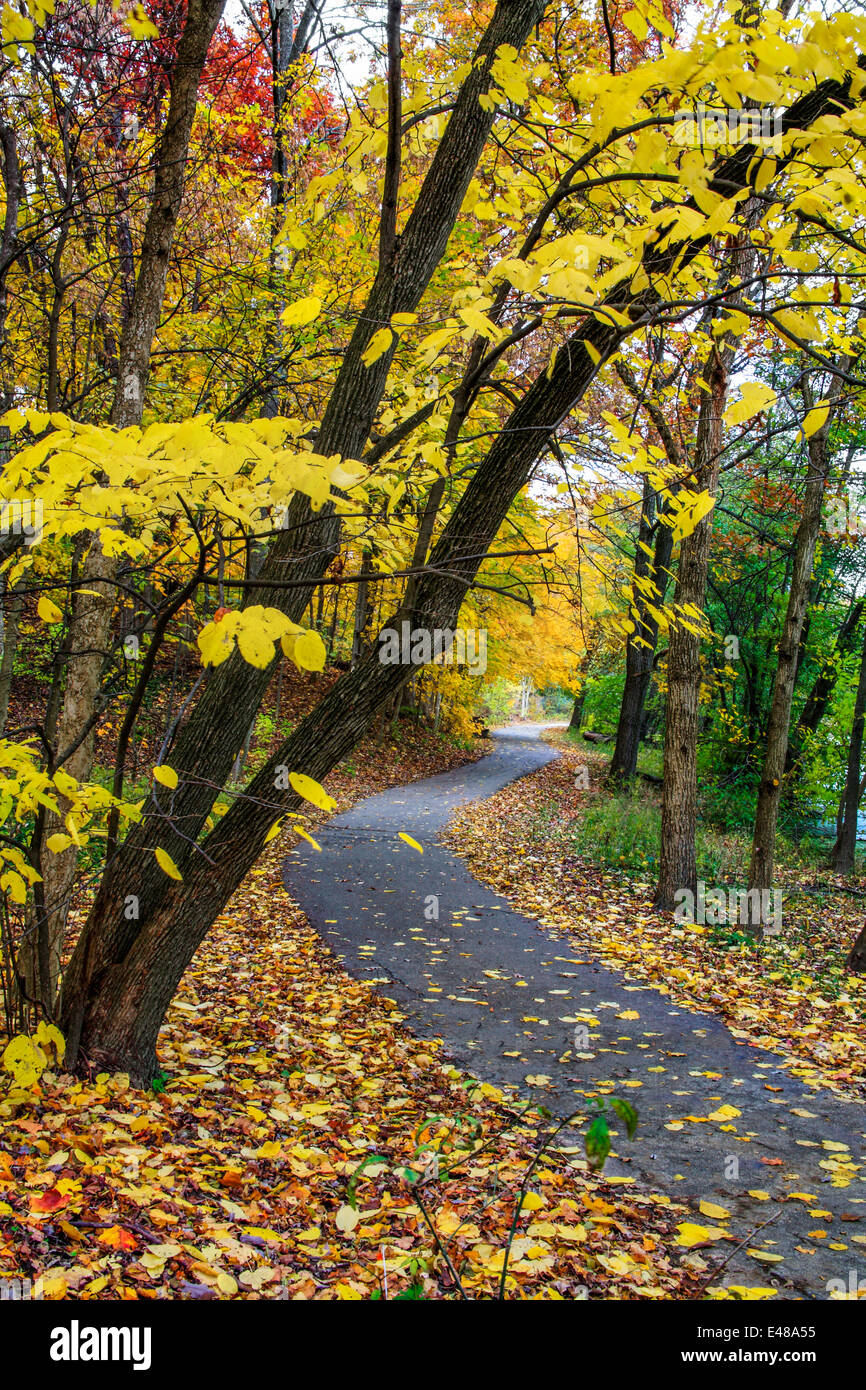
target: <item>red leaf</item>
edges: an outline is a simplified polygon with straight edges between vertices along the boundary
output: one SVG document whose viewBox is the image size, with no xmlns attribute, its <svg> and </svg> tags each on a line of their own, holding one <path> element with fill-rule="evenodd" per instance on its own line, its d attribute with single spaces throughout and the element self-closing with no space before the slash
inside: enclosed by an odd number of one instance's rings
<svg viewBox="0 0 866 1390">
<path fill-rule="evenodd" d="M 31 1198 L 31 1211 L 37 1213 L 49 1213 L 57 1210 L 68 1203 L 69 1198 L 54 1187 L 39 1196 Z"/>
</svg>

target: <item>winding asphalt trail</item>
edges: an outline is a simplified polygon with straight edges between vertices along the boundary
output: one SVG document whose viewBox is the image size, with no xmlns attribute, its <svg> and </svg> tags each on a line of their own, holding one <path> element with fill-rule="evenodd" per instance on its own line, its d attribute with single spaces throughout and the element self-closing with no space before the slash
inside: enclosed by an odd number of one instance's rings
<svg viewBox="0 0 866 1390">
<path fill-rule="evenodd" d="M 866 1290 L 866 1109 L 792 1077 L 784 1059 L 736 1039 L 718 1019 L 673 1005 L 669 997 L 608 970 L 571 948 L 568 939 L 522 915 L 472 877 L 459 857 L 434 841 L 459 805 L 486 797 L 558 756 L 538 739 L 539 725 L 499 731 L 490 755 L 474 764 L 373 796 L 316 832 L 322 853 L 302 844 L 283 861 L 285 887 L 349 971 L 397 1001 L 417 1035 L 443 1037 L 449 1058 L 485 1081 L 513 1087 L 564 1117 L 609 1083 L 639 1109 L 639 1129 L 632 1144 L 621 1133 L 605 1173 L 630 1175 L 692 1207 L 696 1224 L 727 1227 L 739 1240 L 773 1217 L 729 1262 L 717 1283 L 778 1286 L 781 1298 L 828 1298 L 828 1279 Z M 722 1224 L 698 1212 L 701 1198 L 725 1207 L 733 1215 Z M 723 1240 L 699 1252 L 713 1266 L 735 1247 Z M 423 856 L 397 837 L 402 830 L 424 845 Z M 737 1108 L 739 1116 L 711 1118 L 723 1105 Z M 782 1262 L 758 1260 L 749 1250 L 784 1256 Z M 584 1021 L 591 1041 L 574 1032 Z M 750 1189 L 769 1193 L 769 1200 L 749 1196 Z M 787 1196 L 812 1193 L 813 1201 Z"/>
</svg>

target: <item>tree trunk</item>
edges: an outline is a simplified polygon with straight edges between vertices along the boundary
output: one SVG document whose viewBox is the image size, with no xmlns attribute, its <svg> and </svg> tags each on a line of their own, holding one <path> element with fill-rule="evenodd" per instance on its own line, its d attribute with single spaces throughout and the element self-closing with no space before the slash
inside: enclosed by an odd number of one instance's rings
<svg viewBox="0 0 866 1390">
<path fill-rule="evenodd" d="M 658 621 L 649 610 L 646 596 L 636 586 L 632 618 L 636 627 L 626 643 L 626 674 L 618 721 L 615 748 L 608 776 L 613 785 L 623 785 L 633 780 L 636 775 L 645 704 L 652 678 L 658 634 Z M 660 507 L 652 564 L 639 544 L 635 554 L 635 577 L 653 583 L 652 603 L 657 609 L 664 603 L 673 544 L 673 531 L 662 519 L 664 512 Z M 648 544 L 651 533 L 654 496 L 650 483 L 645 480 L 639 539 Z"/>
<path fill-rule="evenodd" d="M 830 462 L 828 438 L 832 407 L 841 387 L 841 378 L 836 376 L 830 390 L 831 412 L 824 425 L 808 439 L 808 468 L 801 520 L 795 538 L 793 568 L 774 681 L 766 739 L 764 761 L 755 817 L 748 890 L 760 889 L 760 896 L 749 897 L 750 916 L 756 903 L 763 901 L 763 890 L 771 890 L 773 882 L 776 827 L 787 753 L 789 730 L 800 639 L 806 611 L 816 547 L 820 531 L 823 499 Z M 763 927 L 760 920 L 748 922 L 751 934 L 761 936 Z M 811 405 L 811 393 L 804 388 L 807 407 Z"/>
<path fill-rule="evenodd" d="M 823 665 L 810 691 L 789 742 L 785 765 L 786 780 L 797 765 L 801 750 L 807 738 L 816 731 L 826 711 L 838 677 L 840 659 L 852 650 L 863 611 L 864 599 L 858 599 L 850 608 L 836 638 L 833 651 Z"/>
<path fill-rule="evenodd" d="M 863 926 L 852 947 L 846 962 L 846 969 L 854 973 L 866 974 L 866 925 Z"/>
<path fill-rule="evenodd" d="M 657 907 L 673 909 L 676 891 L 684 888 L 695 894 L 697 883 L 696 852 L 697 777 L 696 762 L 701 669 L 699 636 L 675 619 L 671 623 L 668 653 L 662 820 L 659 878 L 654 900 Z M 698 490 L 716 494 L 722 446 L 722 419 L 728 387 L 728 373 L 735 353 L 731 346 L 714 345 L 701 375 L 708 384 L 701 399 L 696 436 L 694 471 Z M 702 611 L 705 599 L 712 520 L 711 511 L 682 542 L 674 598 L 674 614 L 682 614 L 685 606 Z"/>
<path fill-rule="evenodd" d="M 845 789 L 843 801 L 844 808 L 841 828 L 832 852 L 832 864 L 835 871 L 841 874 L 850 875 L 854 873 L 858 813 L 862 794 L 861 767 L 864 732 L 864 714 L 866 710 L 866 632 L 864 638 L 848 755 Z"/>
<path fill-rule="evenodd" d="M 611 785 L 625 785 L 636 776 L 645 702 L 650 688 L 658 634 L 658 621 L 649 610 L 649 602 L 658 609 L 664 604 L 673 544 L 673 532 L 662 520 L 667 507 L 664 501 L 656 508 L 656 493 L 645 477 L 637 546 L 635 552 L 632 616 L 635 626 L 626 643 L 626 674 L 618 721 L 615 748 L 608 775 Z M 678 443 L 661 409 L 648 393 L 652 383 L 644 390 L 625 361 L 619 358 L 614 368 L 631 396 L 650 418 L 661 440 L 675 479 L 674 491 L 682 477 L 684 460 Z M 643 547 L 649 544 L 654 529 L 656 537 L 652 564 Z M 646 583 L 653 584 L 649 594 L 644 587 Z"/>
<path fill-rule="evenodd" d="M 4 624 L 2 648 L 2 658 L 0 658 L 0 736 L 5 730 L 6 726 L 14 667 L 15 656 L 17 651 L 24 600 L 19 588 L 15 586 L 9 596 L 9 606 L 4 616 Z"/>
<path fill-rule="evenodd" d="M 579 731 L 582 719 L 583 709 L 585 703 L 586 693 L 584 688 L 575 698 L 568 730 L 576 732 Z"/>
<path fill-rule="evenodd" d="M 356 587 L 352 642 L 351 666 L 357 665 L 363 653 L 364 641 L 364 634 L 370 618 L 369 605 L 369 581 L 364 577 Z M 369 550 L 365 549 L 363 553 L 361 568 L 361 573 L 366 576 L 372 572 L 371 558 Z"/>
</svg>

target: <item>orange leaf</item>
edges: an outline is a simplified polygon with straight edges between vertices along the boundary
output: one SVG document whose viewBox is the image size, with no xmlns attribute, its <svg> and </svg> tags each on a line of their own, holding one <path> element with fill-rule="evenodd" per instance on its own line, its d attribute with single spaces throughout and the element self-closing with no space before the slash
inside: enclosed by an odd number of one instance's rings
<svg viewBox="0 0 866 1390">
<path fill-rule="evenodd" d="M 136 1238 L 129 1232 L 118 1226 L 113 1226 L 100 1232 L 97 1238 L 99 1242 L 115 1249 L 130 1251 L 135 1250 L 137 1246 Z"/>
<path fill-rule="evenodd" d="M 38 1197 L 31 1198 L 31 1211 L 37 1213 L 49 1213 L 55 1211 L 68 1203 L 69 1198 L 55 1188 L 51 1188 Z"/>
</svg>

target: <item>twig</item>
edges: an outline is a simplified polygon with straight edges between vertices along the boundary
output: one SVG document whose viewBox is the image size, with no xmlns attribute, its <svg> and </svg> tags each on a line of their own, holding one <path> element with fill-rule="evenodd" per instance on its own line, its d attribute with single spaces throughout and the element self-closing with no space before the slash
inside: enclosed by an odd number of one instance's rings
<svg viewBox="0 0 866 1390">
<path fill-rule="evenodd" d="M 725 1267 L 735 1254 L 761 1231 L 777 1219 L 781 1212 L 781 1206 L 770 1218 L 745 1236 L 711 1273 L 697 1291 L 698 1295 L 702 1294 L 713 1280 Z"/>
</svg>

